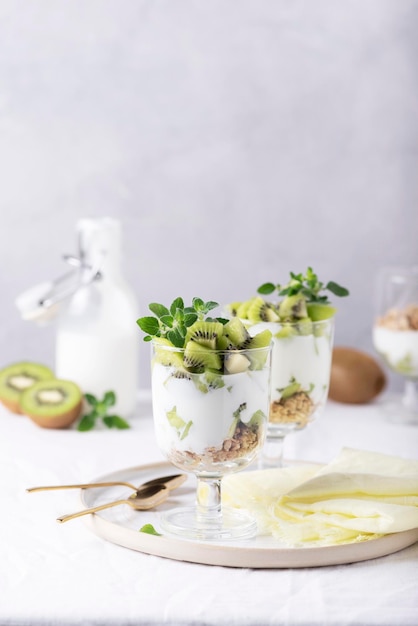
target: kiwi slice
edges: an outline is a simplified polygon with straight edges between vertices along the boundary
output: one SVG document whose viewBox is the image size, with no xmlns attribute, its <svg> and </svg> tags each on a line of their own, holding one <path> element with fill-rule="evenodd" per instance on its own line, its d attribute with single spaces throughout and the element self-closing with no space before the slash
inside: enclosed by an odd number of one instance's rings
<svg viewBox="0 0 418 626">
<path fill-rule="evenodd" d="M 226 323 L 223 329 L 223 335 L 227 337 L 236 347 L 241 347 L 245 345 L 250 339 L 250 335 L 248 331 L 244 325 L 239 318 L 235 317 Z"/>
<path fill-rule="evenodd" d="M 256 323 L 261 321 L 270 322 L 276 322 L 280 319 L 278 314 L 274 306 L 270 303 L 266 302 L 260 297 L 254 298 L 249 307 L 247 312 L 248 318 L 251 322 Z"/>
<path fill-rule="evenodd" d="M 307 313 L 309 317 L 312 321 L 321 321 L 332 318 L 336 314 L 337 310 L 336 308 L 327 304 L 317 303 L 307 303 Z"/>
<path fill-rule="evenodd" d="M 46 380 L 54 378 L 54 374 L 51 369 L 41 364 L 30 362 L 18 362 L 0 370 L 0 401 L 11 411 L 18 414 L 22 413 L 20 406 L 20 399 L 23 392 L 40 380 Z"/>
<path fill-rule="evenodd" d="M 45 428 L 65 428 L 69 426 L 80 416 L 83 402 L 83 396 L 79 387 L 73 382 L 65 380 L 51 378 L 53 379 L 38 381 L 21 394 L 20 403 L 22 412 L 29 417 L 38 425 Z"/>
<path fill-rule="evenodd" d="M 239 307 L 244 303 L 241 302 L 233 302 L 226 305 L 226 310 L 233 316 L 237 316 L 238 311 Z"/>
<path fill-rule="evenodd" d="M 213 370 L 220 370 L 222 365 L 220 356 L 209 347 L 199 344 L 192 340 L 190 340 L 186 345 L 184 352 L 184 364 L 187 368 L 191 368 L 195 370 L 209 368 Z"/>
<path fill-rule="evenodd" d="M 308 317 L 307 307 L 306 300 L 304 296 L 300 294 L 296 294 L 291 296 L 286 296 L 282 301 L 279 306 L 279 315 L 281 320 L 288 321 L 295 321 L 299 319 Z"/>
<path fill-rule="evenodd" d="M 153 340 L 154 346 L 154 358 L 155 362 L 161 363 L 163 365 L 168 367 L 170 366 L 175 367 L 179 369 L 184 369 L 183 362 L 183 358 L 181 353 L 175 349 L 172 343 L 168 340 L 164 338 L 158 338 Z M 172 349 L 167 349 L 167 347 Z"/>
<path fill-rule="evenodd" d="M 237 306 L 236 312 L 236 316 L 241 319 L 248 319 L 248 311 L 250 307 L 254 301 L 257 297 L 253 297 L 248 300 L 241 303 Z"/>
<path fill-rule="evenodd" d="M 194 341 L 200 345 L 213 349 L 217 348 L 216 347 L 217 338 L 223 335 L 223 323 L 214 321 L 210 322 L 204 321 L 198 321 L 189 327 L 186 335 L 185 342 Z"/>
<path fill-rule="evenodd" d="M 265 350 L 260 350 L 269 346 L 271 342 L 272 338 L 272 334 L 270 330 L 266 329 L 267 330 L 262 331 L 256 335 L 250 338 L 246 345 L 247 349 L 261 349 L 258 350 L 246 353 L 248 358 L 251 363 L 251 369 L 256 370 L 262 369 L 264 367 L 268 354 Z"/>
</svg>

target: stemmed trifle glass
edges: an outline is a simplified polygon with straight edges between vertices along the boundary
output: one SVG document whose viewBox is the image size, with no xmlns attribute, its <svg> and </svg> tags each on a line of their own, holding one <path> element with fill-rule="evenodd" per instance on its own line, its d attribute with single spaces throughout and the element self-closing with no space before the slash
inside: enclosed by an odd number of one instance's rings
<svg viewBox="0 0 418 626">
<path fill-rule="evenodd" d="M 381 402 L 381 407 L 388 418 L 396 422 L 418 424 L 418 266 L 413 267 L 387 267 L 382 269 L 377 278 L 376 285 L 376 301 L 377 309 L 373 327 L 373 342 L 375 349 L 385 363 L 391 370 L 404 378 L 404 389 L 403 394 L 396 397 L 388 397 Z"/>
<path fill-rule="evenodd" d="M 271 385 L 271 401 L 266 442 L 259 460 L 259 468 L 284 466 L 283 451 L 285 438 L 290 432 L 302 430 L 320 414 L 328 397 L 333 348 L 335 307 L 331 305 L 326 294 L 327 290 L 337 296 L 347 296 L 349 291 L 333 281 L 321 284 L 312 268 L 308 268 L 305 274 L 290 273 L 290 280 L 285 284 L 264 283 L 258 290 L 259 294 L 244 302 L 230 303 L 227 308 L 230 314 L 242 320 L 251 336 L 265 329 L 271 330 L 273 343 Z M 274 293 L 275 301 L 265 300 Z"/>
<path fill-rule="evenodd" d="M 271 332 L 265 331 L 250 337 L 240 320 L 208 317 L 209 311 L 218 306 L 215 302 L 194 298 L 191 307 L 185 307 L 182 299 L 178 298 L 168 307 L 154 303 L 148 306 L 154 315 L 141 318 L 136 322 L 146 334 L 144 339 L 152 342 L 152 399 L 155 433 L 159 448 L 173 465 L 197 476 L 196 505 L 176 508 L 161 513 L 160 523 L 163 531 L 193 539 L 210 540 L 225 540 L 251 537 L 257 533 L 256 521 L 246 511 L 223 507 L 221 501 L 221 482 L 224 475 L 244 469 L 254 460 L 264 445 L 270 400 Z"/>
</svg>

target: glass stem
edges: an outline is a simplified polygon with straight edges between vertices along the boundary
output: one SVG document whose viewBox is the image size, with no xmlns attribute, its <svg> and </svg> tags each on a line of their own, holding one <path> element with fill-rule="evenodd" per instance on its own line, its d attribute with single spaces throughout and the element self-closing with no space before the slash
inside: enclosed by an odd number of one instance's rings
<svg viewBox="0 0 418 626">
<path fill-rule="evenodd" d="M 402 404 L 408 409 L 418 411 L 418 392 L 417 388 L 418 382 L 413 380 L 409 379 L 405 381 L 404 393 L 402 399 Z"/>
<path fill-rule="evenodd" d="M 279 468 L 284 466 L 283 459 L 284 436 L 267 436 L 262 452 L 259 458 L 259 465 L 260 469 L 271 468 L 275 467 Z"/>
<path fill-rule="evenodd" d="M 196 501 L 197 507 L 197 523 L 200 528 L 205 528 L 206 525 L 210 525 L 210 527 L 217 523 L 221 525 L 222 520 L 221 497 L 221 479 L 209 478 L 198 476 L 197 481 Z"/>
</svg>

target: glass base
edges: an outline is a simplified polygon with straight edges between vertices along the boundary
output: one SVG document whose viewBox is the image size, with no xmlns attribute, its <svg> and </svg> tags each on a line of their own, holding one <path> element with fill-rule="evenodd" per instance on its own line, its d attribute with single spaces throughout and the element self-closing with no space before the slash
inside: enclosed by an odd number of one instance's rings
<svg viewBox="0 0 418 626">
<path fill-rule="evenodd" d="M 278 436 L 271 436 L 267 435 L 263 448 L 258 458 L 258 469 L 263 469 L 280 468 L 284 467 L 283 453 L 284 437 Z"/>
<path fill-rule="evenodd" d="M 196 507 L 181 507 L 161 514 L 160 523 L 163 530 L 172 534 L 192 539 L 205 540 L 219 540 L 242 539 L 250 538 L 256 535 L 257 529 L 257 525 L 255 520 L 252 516 L 245 512 L 223 507 L 220 517 L 205 518 L 199 514 Z"/>
<path fill-rule="evenodd" d="M 412 407 L 406 406 L 403 402 L 402 396 L 392 396 L 380 402 L 379 407 L 381 411 L 388 421 L 398 424 L 405 424 L 418 425 L 418 407 Z"/>
</svg>

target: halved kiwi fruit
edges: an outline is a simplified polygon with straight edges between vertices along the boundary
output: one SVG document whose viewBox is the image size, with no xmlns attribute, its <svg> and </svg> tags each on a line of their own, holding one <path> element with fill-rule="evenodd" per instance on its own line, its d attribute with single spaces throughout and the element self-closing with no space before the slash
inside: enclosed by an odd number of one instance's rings
<svg viewBox="0 0 418 626">
<path fill-rule="evenodd" d="M 20 400 L 23 393 L 37 382 L 54 378 L 54 374 L 51 369 L 44 365 L 33 362 L 28 362 L 24 361 L 15 363 L 0 370 L 0 401 L 11 411 L 18 414 L 22 413 L 20 406 Z"/>
<path fill-rule="evenodd" d="M 79 387 L 73 382 L 65 380 L 52 378 L 54 379 L 38 381 L 22 393 L 20 400 L 21 411 L 41 427 L 58 429 L 68 427 L 80 416 L 83 402 L 83 395 Z"/>
</svg>

